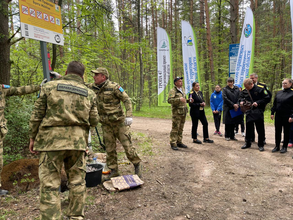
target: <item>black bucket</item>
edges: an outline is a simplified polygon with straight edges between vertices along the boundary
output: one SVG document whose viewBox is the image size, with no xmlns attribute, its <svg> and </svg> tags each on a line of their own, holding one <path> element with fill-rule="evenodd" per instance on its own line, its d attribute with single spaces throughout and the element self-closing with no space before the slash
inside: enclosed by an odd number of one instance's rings
<svg viewBox="0 0 293 220">
<path fill-rule="evenodd" d="M 97 171 L 91 172 L 86 173 L 86 179 L 85 177 L 86 182 L 86 186 L 89 187 L 94 187 L 101 183 L 102 174 L 103 166 L 104 165 L 98 164 L 90 164 L 86 166 L 90 166 L 93 167 L 97 169 Z"/>
</svg>

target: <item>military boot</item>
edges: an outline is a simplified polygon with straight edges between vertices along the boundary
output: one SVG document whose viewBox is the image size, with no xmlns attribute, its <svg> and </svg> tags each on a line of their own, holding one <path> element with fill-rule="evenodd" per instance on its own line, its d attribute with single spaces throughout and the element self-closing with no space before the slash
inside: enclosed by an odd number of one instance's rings
<svg viewBox="0 0 293 220">
<path fill-rule="evenodd" d="M 135 172 L 136 176 L 137 174 L 139 178 L 142 178 L 142 166 L 139 162 L 138 164 L 134 164 Z"/>
<path fill-rule="evenodd" d="M 8 191 L 3 189 L 0 189 L 0 196 L 3 196 L 4 194 L 4 196 L 8 194 Z"/>
<path fill-rule="evenodd" d="M 114 177 L 116 177 L 120 175 L 118 171 L 119 170 L 113 169 L 111 169 L 111 173 L 107 176 L 109 177 L 106 177 L 104 181 L 107 181 Z"/>
</svg>

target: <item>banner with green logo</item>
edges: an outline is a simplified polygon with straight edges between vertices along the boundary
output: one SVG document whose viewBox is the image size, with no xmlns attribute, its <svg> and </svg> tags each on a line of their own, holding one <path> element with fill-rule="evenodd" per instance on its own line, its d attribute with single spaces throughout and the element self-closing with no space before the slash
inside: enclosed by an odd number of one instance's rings
<svg viewBox="0 0 293 220">
<path fill-rule="evenodd" d="M 172 52 L 171 47 L 171 41 L 166 31 L 158 26 L 157 31 L 157 57 L 158 79 L 158 106 L 169 106 L 168 102 L 168 94 L 171 89 L 173 87 L 172 78 L 171 80 L 172 74 L 172 61 L 171 56 Z"/>
</svg>

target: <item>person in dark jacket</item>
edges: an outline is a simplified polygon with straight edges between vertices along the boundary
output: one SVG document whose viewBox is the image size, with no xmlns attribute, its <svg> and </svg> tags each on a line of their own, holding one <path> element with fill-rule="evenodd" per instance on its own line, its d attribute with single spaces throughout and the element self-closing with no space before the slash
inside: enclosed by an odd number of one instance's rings
<svg viewBox="0 0 293 220">
<path fill-rule="evenodd" d="M 222 134 L 220 131 L 221 115 L 223 108 L 222 109 L 223 103 L 222 93 L 220 85 L 216 85 L 215 87 L 215 91 L 212 94 L 210 98 L 210 106 L 212 110 L 213 114 L 214 121 L 216 130 L 214 133 L 214 135 L 217 135 L 222 136 Z"/>
<path fill-rule="evenodd" d="M 242 137 L 245 137 L 245 132 L 244 134 L 245 130 L 244 119 L 244 114 L 242 114 L 241 119 L 240 125 L 241 129 L 241 133 Z M 235 124 L 235 135 L 238 134 L 239 128 L 239 124 Z M 241 93 L 242 90 L 242 86 L 239 84 L 235 84 L 235 87 L 236 85 L 239 89 Z"/>
<path fill-rule="evenodd" d="M 202 144 L 202 142 L 197 139 L 197 134 L 198 120 L 200 120 L 203 126 L 203 135 L 204 137 L 203 142 L 208 143 L 214 143 L 212 142 L 214 141 L 209 139 L 208 128 L 208 123 L 206 118 L 204 109 L 205 105 L 205 103 L 202 92 L 200 90 L 199 92 L 200 86 L 198 82 L 194 82 L 192 85 L 192 91 L 190 92 L 189 99 L 193 100 L 192 104 L 191 102 L 189 103 L 190 109 L 190 113 L 192 120 L 192 133 L 193 143 Z"/>
<path fill-rule="evenodd" d="M 275 118 L 275 148 L 271 151 L 274 152 L 280 151 L 281 154 L 282 153 L 286 153 L 287 151 L 287 146 L 289 141 L 290 127 L 290 121 L 292 120 L 293 116 L 293 92 L 291 88 L 292 84 L 292 80 L 290 79 L 284 79 L 282 83 L 283 89 L 284 90 L 279 91 L 276 95 L 273 106 L 271 109 L 271 119 L 274 120 Z M 283 127 L 284 139 L 282 149 L 280 150 L 280 146 L 282 129 Z"/>
<path fill-rule="evenodd" d="M 264 151 L 264 117 L 263 112 L 264 106 L 269 102 L 270 98 L 267 92 L 264 88 L 259 87 L 253 83 L 252 79 L 245 79 L 243 83 L 245 88 L 240 94 L 239 100 L 240 106 L 244 106 L 245 102 L 250 102 L 252 105 L 250 109 L 246 112 L 246 143 L 240 148 L 243 149 L 249 148 L 251 147 L 251 143 L 253 139 L 254 125 L 255 125 L 258 135 L 258 143 L 259 151 Z"/>
<path fill-rule="evenodd" d="M 223 122 L 225 125 L 225 140 L 229 141 L 232 140 L 238 141 L 235 137 L 234 130 L 235 124 L 239 124 L 241 119 L 240 116 L 239 116 L 232 118 L 231 115 L 230 111 L 232 110 L 237 111 L 239 107 L 238 103 L 238 99 L 240 94 L 239 88 L 238 87 L 233 85 L 234 83 L 234 79 L 230 76 L 227 80 L 227 86 L 223 88 L 223 93 L 222 91 L 224 105 L 223 106 Z"/>
</svg>

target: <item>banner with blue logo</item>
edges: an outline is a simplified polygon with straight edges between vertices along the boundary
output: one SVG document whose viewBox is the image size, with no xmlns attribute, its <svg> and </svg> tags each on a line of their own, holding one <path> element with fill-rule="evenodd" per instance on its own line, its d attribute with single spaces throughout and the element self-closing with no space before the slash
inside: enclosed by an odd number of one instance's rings
<svg viewBox="0 0 293 220">
<path fill-rule="evenodd" d="M 158 79 L 158 106 L 170 106 L 167 101 L 168 101 L 168 94 L 171 89 L 173 86 L 172 79 L 169 78 L 172 77 L 172 61 L 171 56 L 172 52 L 171 47 L 171 41 L 165 29 L 158 27 L 157 30 L 157 57 Z"/>
<path fill-rule="evenodd" d="M 197 41 L 195 33 L 191 25 L 187 21 L 183 21 L 181 22 L 182 34 L 182 50 L 183 58 L 184 80 L 185 92 L 186 94 L 191 91 L 193 82 L 200 82 L 200 76 L 199 59 L 197 45 Z"/>
<path fill-rule="evenodd" d="M 253 73 L 254 60 L 254 56 L 255 34 L 255 25 L 254 18 L 252 10 L 248 7 L 247 8 L 245 18 L 243 25 L 240 42 L 236 65 L 235 78 L 235 84 L 239 84 L 242 85 L 244 80 L 244 79 L 248 78 L 249 74 Z"/>
</svg>

